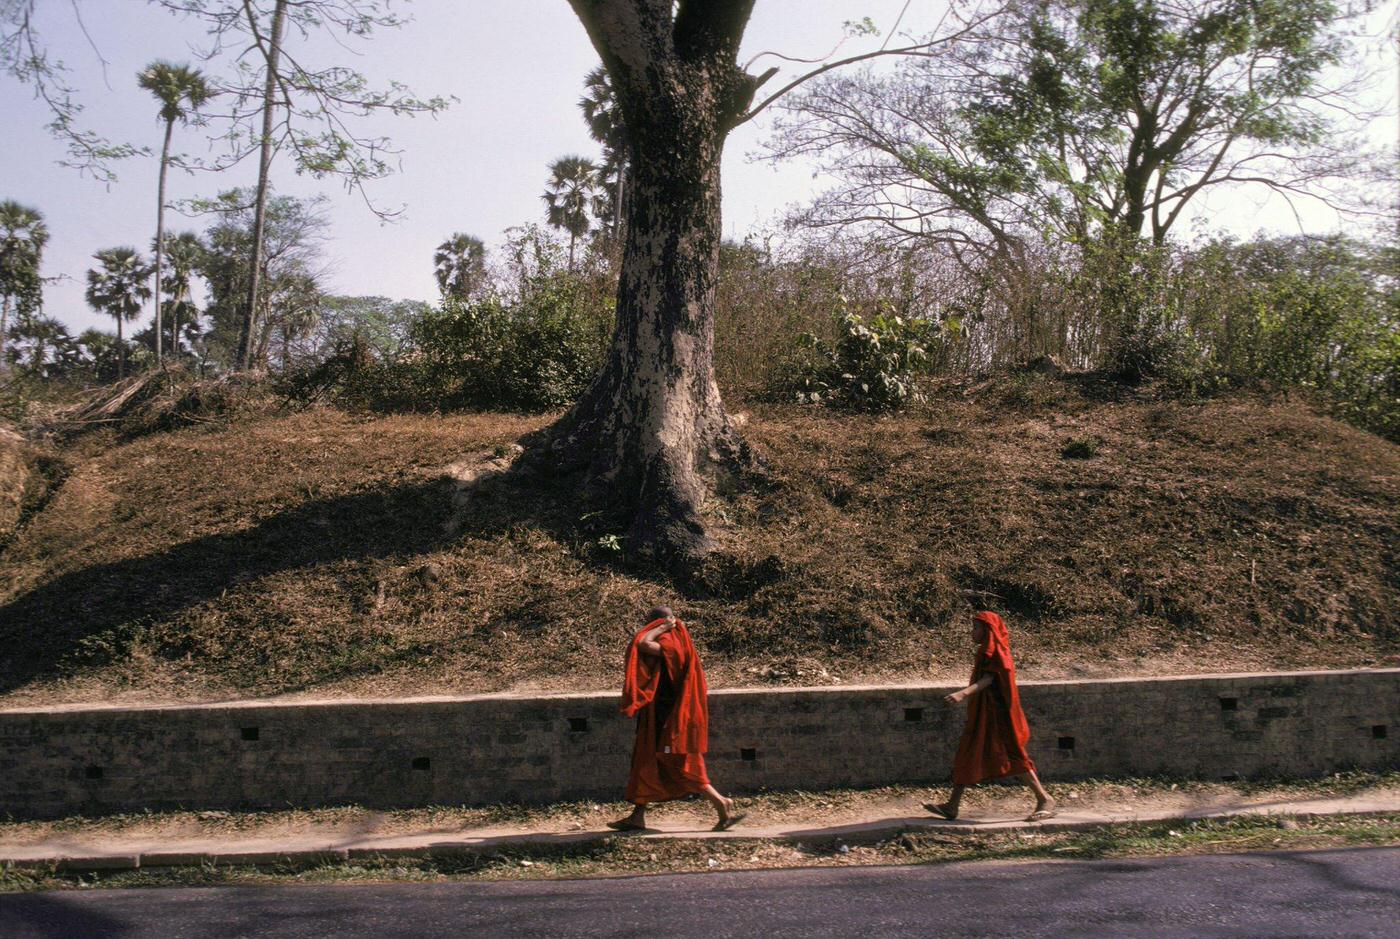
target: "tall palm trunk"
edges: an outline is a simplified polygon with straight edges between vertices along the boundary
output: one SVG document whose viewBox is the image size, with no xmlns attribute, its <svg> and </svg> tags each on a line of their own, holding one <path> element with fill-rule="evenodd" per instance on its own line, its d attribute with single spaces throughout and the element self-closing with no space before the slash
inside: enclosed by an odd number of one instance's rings
<svg viewBox="0 0 1400 939">
<path fill-rule="evenodd" d="M 180 357 L 180 311 L 185 301 L 185 296 L 182 290 L 178 295 L 176 303 L 172 310 L 172 352 L 178 364 Z"/>
<path fill-rule="evenodd" d="M 264 87 L 263 115 L 258 182 L 257 182 L 252 253 L 250 262 L 249 283 L 240 353 L 242 367 L 246 370 L 252 368 L 258 344 L 256 340 L 257 315 L 263 263 L 266 205 L 270 171 L 277 77 L 287 0 L 276 0 L 266 58 L 267 72 Z M 256 19 L 248 0 L 244 0 L 244 9 L 254 35 L 259 35 Z"/>
<path fill-rule="evenodd" d="M 157 226 L 155 252 L 154 284 L 156 359 L 159 366 L 163 361 L 163 330 L 161 286 L 164 254 L 164 214 L 166 206 L 166 185 L 169 151 L 172 138 L 174 119 L 167 120 L 159 172 Z"/>
<path fill-rule="evenodd" d="M 575 247 L 577 238 L 577 234 L 571 228 L 570 233 L 569 256 L 568 267 L 571 272 L 575 269 Z"/>
<path fill-rule="evenodd" d="M 119 346 L 119 379 L 124 378 L 126 373 L 127 352 L 124 339 L 123 320 L 122 314 L 119 311 L 116 316 L 117 334 Z"/>
<path fill-rule="evenodd" d="M 12 301 L 11 295 L 5 294 L 0 305 L 0 374 L 9 374 L 9 364 L 5 351 L 8 334 L 8 327 Z"/>
</svg>

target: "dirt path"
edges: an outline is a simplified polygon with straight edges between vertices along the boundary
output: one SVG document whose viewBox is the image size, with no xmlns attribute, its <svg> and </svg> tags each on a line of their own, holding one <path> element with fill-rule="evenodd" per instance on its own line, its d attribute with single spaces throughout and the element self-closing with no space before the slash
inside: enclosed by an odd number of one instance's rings
<svg viewBox="0 0 1400 939">
<path fill-rule="evenodd" d="M 381 853 L 421 853 L 444 849 L 479 850 L 497 845 L 588 842 L 613 835 L 604 824 L 623 813 L 620 804 L 574 803 L 539 808 L 427 809 L 384 812 L 355 808 L 259 813 L 197 812 L 0 824 L 0 860 L 23 862 L 66 858 L 121 866 L 138 855 L 143 867 L 213 858 L 250 863 L 317 851 L 340 857 Z M 768 793 L 741 800 L 749 816 L 744 825 L 723 835 L 709 832 L 714 819 L 704 804 L 685 802 L 654 807 L 648 821 L 657 830 L 646 838 L 761 838 L 794 841 L 826 839 L 873 840 L 916 827 L 962 834 L 1021 828 L 1032 801 L 1027 791 L 1012 786 L 988 786 L 970 791 L 957 825 L 933 820 L 919 805 L 941 794 L 936 790 L 902 787 L 863 791 Z M 1242 814 L 1296 815 L 1400 811 L 1400 773 L 1383 776 L 1353 776 L 1273 786 L 1235 786 L 1224 784 L 1087 782 L 1054 787 L 1061 813 L 1051 822 L 1034 826 L 1042 830 Z"/>
</svg>

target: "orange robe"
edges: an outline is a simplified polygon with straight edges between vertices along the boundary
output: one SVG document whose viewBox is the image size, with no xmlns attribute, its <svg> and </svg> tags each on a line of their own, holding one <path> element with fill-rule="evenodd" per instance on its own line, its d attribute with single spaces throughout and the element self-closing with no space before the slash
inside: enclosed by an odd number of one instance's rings
<svg viewBox="0 0 1400 939">
<path fill-rule="evenodd" d="M 638 718 L 626 799 L 635 806 L 676 799 L 702 791 L 709 783 L 703 757 L 708 747 L 708 714 L 706 681 L 697 652 L 683 622 L 657 640 L 662 650 L 660 659 L 641 655 L 640 638 L 662 621 L 651 622 L 635 635 L 627 651 L 621 714 Z"/>
<path fill-rule="evenodd" d="M 987 674 L 993 676 L 993 684 L 970 698 L 966 722 L 954 761 L 953 784 L 969 785 L 992 779 L 1034 771 L 1035 767 L 1026 750 L 1031 733 L 1020 704 L 1006 626 L 996 613 L 980 612 L 975 617 L 986 626 L 986 642 L 978 653 L 970 683 L 974 684 Z"/>
</svg>

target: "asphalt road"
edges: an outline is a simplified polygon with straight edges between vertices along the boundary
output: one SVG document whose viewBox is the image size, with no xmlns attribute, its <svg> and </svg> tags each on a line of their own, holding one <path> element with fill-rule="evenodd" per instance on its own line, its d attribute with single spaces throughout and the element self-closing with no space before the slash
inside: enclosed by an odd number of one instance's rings
<svg viewBox="0 0 1400 939">
<path fill-rule="evenodd" d="M 699 874 L 574 881 L 69 891 L 0 896 L 0 935 L 8 939 L 113 937 L 322 939 L 326 937 L 607 936 L 779 939 L 783 937 L 860 936 L 869 939 L 904 936 L 1088 937 L 1347 936 L 1400 936 L 1400 848 L 1354 850 L 1091 862 L 995 863 Z"/>
</svg>

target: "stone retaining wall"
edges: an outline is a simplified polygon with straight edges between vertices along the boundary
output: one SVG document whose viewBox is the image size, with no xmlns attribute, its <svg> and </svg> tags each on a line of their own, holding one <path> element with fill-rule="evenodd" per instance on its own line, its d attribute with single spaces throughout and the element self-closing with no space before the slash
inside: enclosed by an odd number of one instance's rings
<svg viewBox="0 0 1400 939">
<path fill-rule="evenodd" d="M 572 798 L 620 799 L 631 745 L 632 722 L 617 717 L 614 693 L 539 697 L 480 696 L 458 699 L 0 711 L 0 814 L 23 818 L 174 808 L 225 809 L 304 807 L 352 803 L 381 807 L 550 801 Z M 1400 766 L 1400 669 L 1025 683 L 1021 695 L 1033 731 L 1032 754 L 1048 782 L 1086 776 L 1169 775 L 1209 779 L 1319 775 L 1345 768 L 1385 769 Z M 722 791 L 860 786 L 946 781 L 963 716 L 941 705 L 947 685 L 715 691 L 711 697 L 710 775 Z"/>
</svg>

